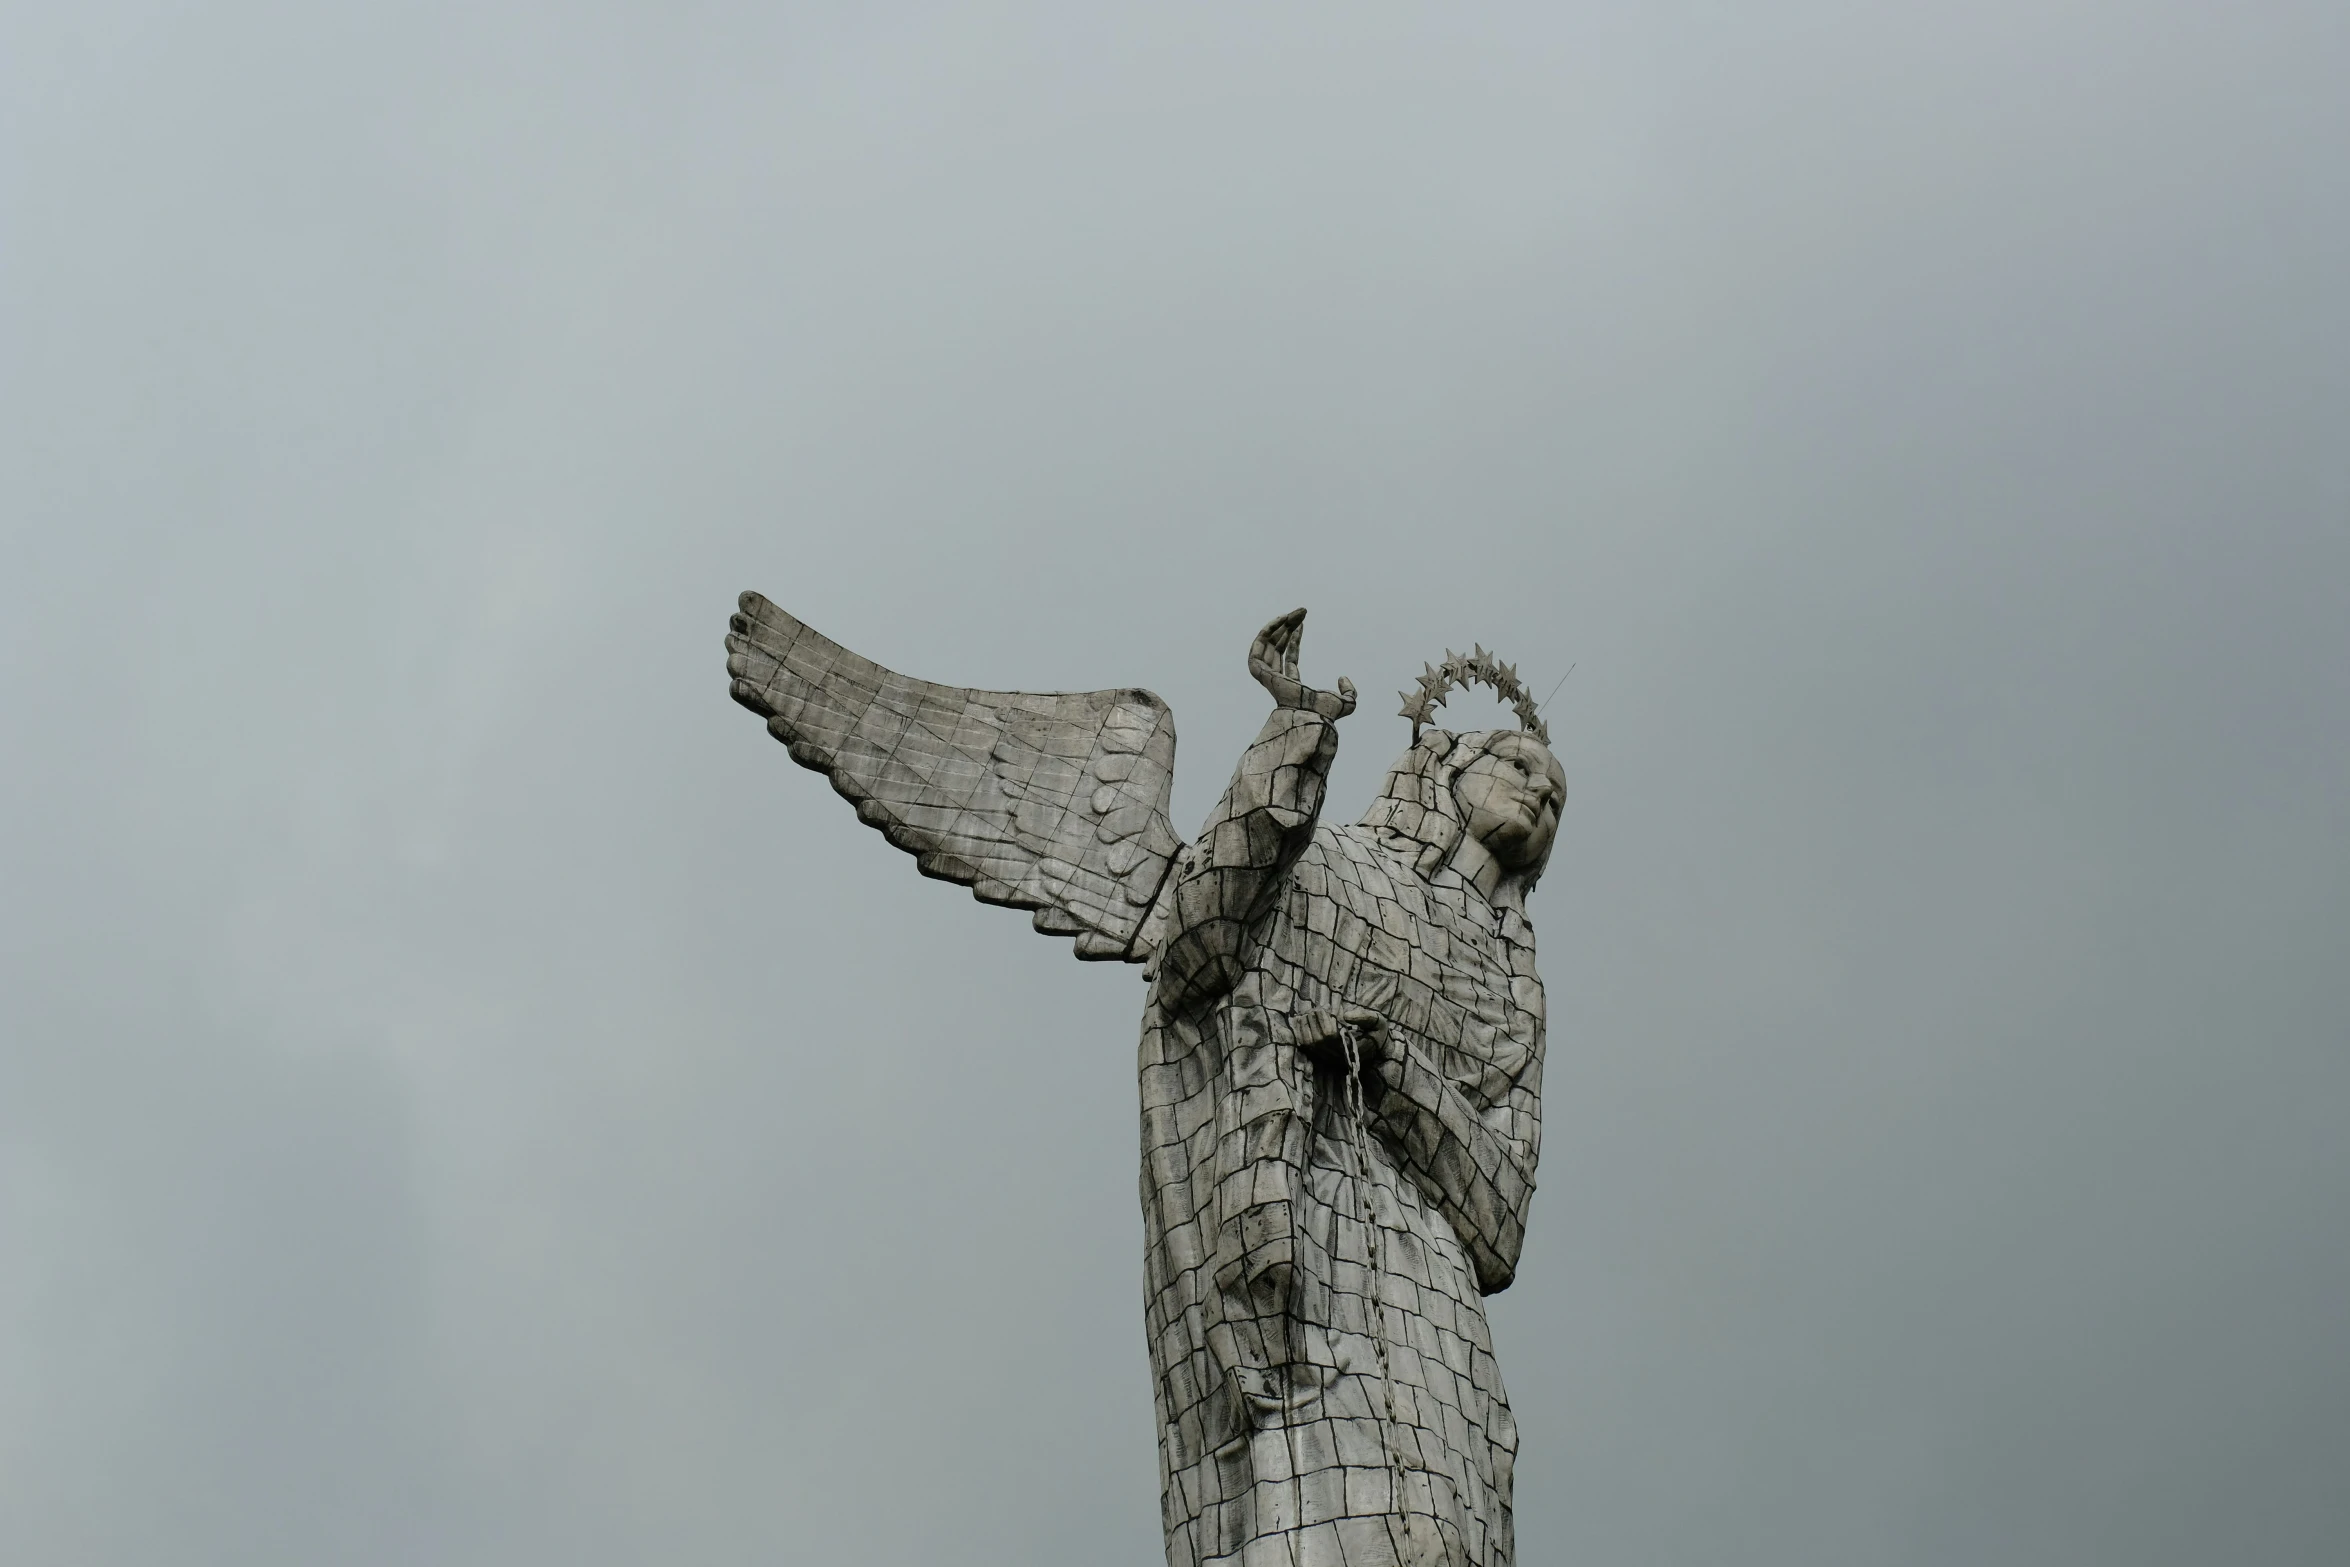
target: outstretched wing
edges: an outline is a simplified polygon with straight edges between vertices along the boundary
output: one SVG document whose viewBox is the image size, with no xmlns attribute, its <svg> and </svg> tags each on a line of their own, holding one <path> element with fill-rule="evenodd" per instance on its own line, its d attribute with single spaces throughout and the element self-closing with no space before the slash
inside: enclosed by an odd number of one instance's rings
<svg viewBox="0 0 2350 1567">
<path fill-rule="evenodd" d="M 733 698 L 758 714 L 799 764 L 825 773 L 862 819 L 916 858 L 922 874 L 968 885 L 980 901 L 1032 910 L 1037 931 L 1073 936 L 1079 958 L 1144 960 L 1136 937 L 1182 843 L 1168 816 L 1175 742 L 1171 711 L 1157 695 L 1137 689 L 1041 694 L 983 691 L 933 684 L 898 675 L 832 642 L 757 593 L 744 593 L 726 640 Z"/>
</svg>

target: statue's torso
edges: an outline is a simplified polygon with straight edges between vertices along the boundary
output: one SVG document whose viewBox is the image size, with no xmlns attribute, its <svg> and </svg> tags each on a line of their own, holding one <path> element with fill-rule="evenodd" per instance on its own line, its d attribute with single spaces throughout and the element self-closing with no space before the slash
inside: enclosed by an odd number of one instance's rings
<svg viewBox="0 0 2350 1567">
<path fill-rule="evenodd" d="M 1516 911 L 1498 911 L 1449 870 L 1425 879 L 1363 827 L 1319 828 L 1252 936 L 1239 982 L 1194 1017 L 1147 1012 L 1141 1052 L 1152 1354 L 1158 1385 L 1170 1560 L 1178 1564 L 1272 1561 L 1343 1542 L 1348 1563 L 1392 1560 L 1389 1475 L 1401 1473 L 1410 1510 L 1442 1522 L 1450 1561 L 1495 1567 L 1509 1560 L 1509 1471 L 1517 1439 L 1494 1363 L 1476 1276 L 1459 1239 L 1376 1133 L 1357 1137 L 1339 1083 L 1304 1064 L 1291 1024 L 1300 1014 L 1369 1008 L 1388 1018 L 1391 1033 L 1453 1081 L 1485 1124 L 1512 1136 L 1539 1067 L 1544 1011 L 1530 928 Z"/>
<path fill-rule="evenodd" d="M 1540 1054 L 1545 1014 L 1532 927 L 1517 908 L 1497 909 L 1449 867 L 1424 878 L 1364 827 L 1322 828 L 1290 876 L 1282 904 L 1252 964 L 1297 993 L 1300 1005 L 1325 1008 L 1370 1007 L 1431 1052 L 1439 1068 L 1484 1108 L 1501 1105 Z"/>
</svg>

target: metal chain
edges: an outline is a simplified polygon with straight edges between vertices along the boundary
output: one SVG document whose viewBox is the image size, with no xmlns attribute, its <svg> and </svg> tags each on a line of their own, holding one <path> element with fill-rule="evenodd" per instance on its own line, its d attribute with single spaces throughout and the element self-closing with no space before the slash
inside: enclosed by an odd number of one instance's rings
<svg viewBox="0 0 2350 1567">
<path fill-rule="evenodd" d="M 1395 1439 L 1398 1417 L 1388 1344 L 1387 1304 L 1384 1297 L 1384 1265 L 1380 1229 L 1371 1200 L 1371 1172 L 1362 1081 L 1362 1061 L 1358 1025 L 1342 1021 L 1340 1028 L 1346 1071 L 1345 1102 L 1346 1140 L 1352 1159 L 1358 1218 L 1365 1232 L 1370 1269 L 1371 1308 L 1366 1321 L 1374 1341 L 1383 1393 L 1384 1417 L 1379 1426 L 1389 1474 L 1391 1510 L 1397 1517 L 1407 1517 L 1402 1479 L 1402 1467 Z"/>
</svg>

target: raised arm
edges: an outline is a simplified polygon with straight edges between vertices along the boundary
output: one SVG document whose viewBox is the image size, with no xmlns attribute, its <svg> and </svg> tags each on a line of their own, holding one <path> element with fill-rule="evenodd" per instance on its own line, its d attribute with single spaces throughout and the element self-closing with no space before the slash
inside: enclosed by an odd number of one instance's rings
<svg viewBox="0 0 2350 1567">
<path fill-rule="evenodd" d="M 1275 619 L 1257 636 L 1249 652 L 1249 672 L 1273 697 L 1277 706 L 1243 755 L 1230 785 L 1179 865 L 1167 894 L 1166 925 L 1158 944 L 1157 970 L 1160 1004 L 1175 1012 L 1198 1004 L 1228 989 L 1240 976 L 1248 930 L 1270 905 L 1284 876 L 1311 838 L 1337 746 L 1336 721 L 1355 710 L 1356 694 L 1351 682 L 1341 677 L 1336 693 L 1316 690 L 1301 682 L 1298 656 L 1306 611 L 1301 608 Z"/>
</svg>

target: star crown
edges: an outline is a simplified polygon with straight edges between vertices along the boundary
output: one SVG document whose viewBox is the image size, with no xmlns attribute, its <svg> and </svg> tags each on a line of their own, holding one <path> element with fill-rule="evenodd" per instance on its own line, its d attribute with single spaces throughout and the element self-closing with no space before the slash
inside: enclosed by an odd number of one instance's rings
<svg viewBox="0 0 2350 1567">
<path fill-rule="evenodd" d="M 1471 656 L 1447 651 L 1442 665 L 1426 666 L 1417 680 L 1417 690 L 1400 693 L 1403 703 L 1400 714 L 1412 721 L 1415 745 L 1422 730 L 1452 691 L 1471 684 L 1485 685 L 1513 707 L 1523 730 L 1532 734 L 1547 747 L 1551 738 L 1536 704 L 1521 683 L 1513 666 L 1504 663 L 1478 645 Z"/>
</svg>

